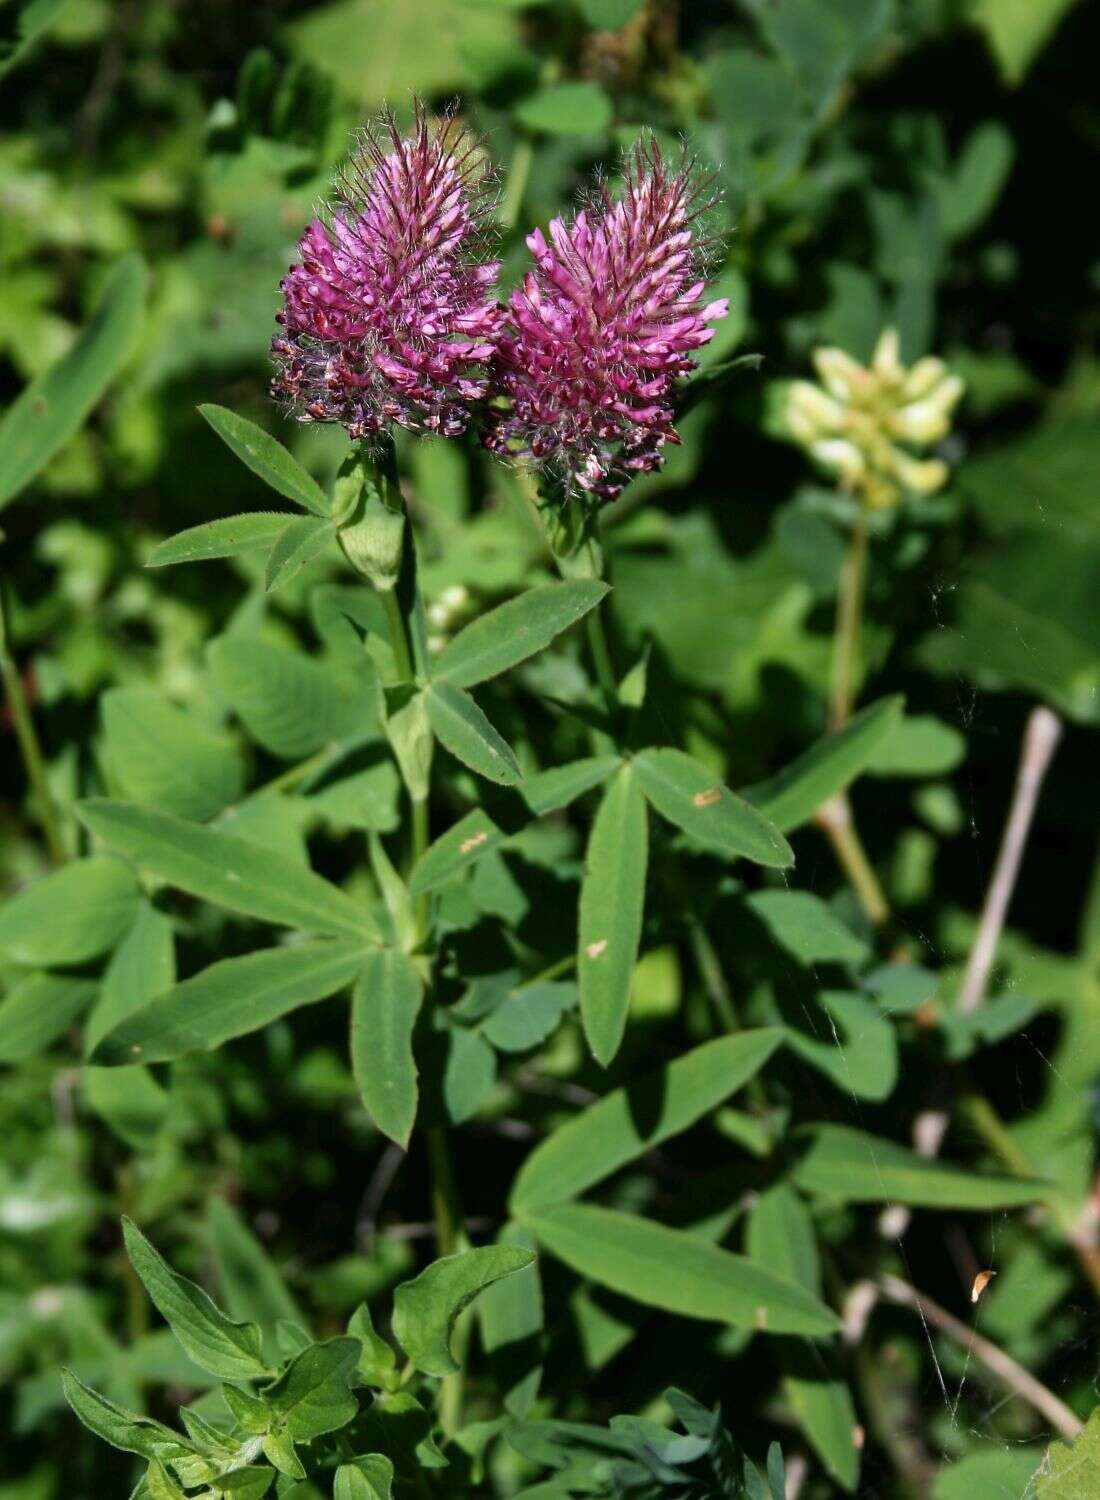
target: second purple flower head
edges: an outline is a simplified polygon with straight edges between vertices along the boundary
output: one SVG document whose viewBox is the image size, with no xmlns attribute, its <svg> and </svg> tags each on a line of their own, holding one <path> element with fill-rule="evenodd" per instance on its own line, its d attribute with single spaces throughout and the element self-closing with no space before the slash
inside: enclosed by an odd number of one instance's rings
<svg viewBox="0 0 1100 1500">
<path fill-rule="evenodd" d="M 632 475 L 661 466 L 664 445 L 680 441 L 673 425 L 672 397 L 677 380 L 694 369 L 693 354 L 713 337 L 712 323 L 729 310 L 725 298 L 705 304 L 696 223 L 702 208 L 688 162 L 670 170 L 652 139 L 634 149 L 617 199 L 603 186 L 596 204 L 567 222 L 560 218 L 551 222 L 549 243 L 539 229 L 527 239 L 536 264 L 510 298 L 507 311 L 510 326 L 499 336 L 493 387 L 507 399 L 492 416 L 485 443 L 498 454 L 536 463 L 554 474 L 568 494 L 581 490 L 603 499 L 613 498 Z"/>
</svg>

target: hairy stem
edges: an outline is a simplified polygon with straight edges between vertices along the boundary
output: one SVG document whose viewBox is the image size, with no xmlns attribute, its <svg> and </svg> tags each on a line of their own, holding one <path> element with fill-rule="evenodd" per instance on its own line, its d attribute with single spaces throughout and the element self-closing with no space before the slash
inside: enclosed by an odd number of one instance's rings
<svg viewBox="0 0 1100 1500">
<path fill-rule="evenodd" d="M 56 866 L 64 865 L 68 856 L 61 830 L 60 816 L 49 785 L 45 761 L 19 669 L 10 652 L 10 621 L 6 589 L 0 582 L 0 671 L 23 764 L 32 793 L 35 811 L 45 837 L 51 861 Z"/>
</svg>

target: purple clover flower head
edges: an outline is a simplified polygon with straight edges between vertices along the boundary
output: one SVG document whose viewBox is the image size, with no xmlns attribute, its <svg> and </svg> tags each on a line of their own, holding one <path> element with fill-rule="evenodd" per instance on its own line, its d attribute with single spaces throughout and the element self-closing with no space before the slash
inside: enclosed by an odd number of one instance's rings
<svg viewBox="0 0 1100 1500">
<path fill-rule="evenodd" d="M 490 203 L 483 153 L 450 114 L 434 127 L 418 104 L 412 134 L 402 138 L 391 116 L 384 119 L 382 129 L 364 134 L 353 160 L 336 182 L 336 201 L 326 221 L 314 218 L 299 243 L 300 258 L 280 285 L 285 297 L 272 347 L 276 368 L 271 391 L 301 421 L 340 422 L 355 440 L 380 436 L 392 423 L 451 436 L 463 433 L 469 421 L 471 405 L 484 399 L 488 385 L 485 364 L 493 352 L 503 313 L 491 291 L 500 262 L 479 260 Z"/>
<path fill-rule="evenodd" d="M 714 336 L 710 324 L 729 311 L 725 298 L 705 304 L 696 221 L 705 208 L 687 158 L 671 171 L 653 140 L 634 149 L 618 199 L 602 186 L 595 207 L 578 213 L 570 224 L 559 218 L 550 223 L 550 243 L 538 229 L 527 240 L 536 263 L 507 303 L 508 326 L 499 337 L 493 377 L 507 403 L 491 414 L 485 444 L 500 455 L 536 463 L 559 479 L 568 495 L 582 491 L 604 500 L 615 497 L 633 474 L 661 467 L 665 445 L 680 442 L 673 423 L 672 397 L 678 380 L 694 368 L 693 353 Z"/>
</svg>

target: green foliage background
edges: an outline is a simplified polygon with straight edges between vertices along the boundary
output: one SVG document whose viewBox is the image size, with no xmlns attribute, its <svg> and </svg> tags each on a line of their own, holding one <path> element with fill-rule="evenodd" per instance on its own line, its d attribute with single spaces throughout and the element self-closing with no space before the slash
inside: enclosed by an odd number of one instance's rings
<svg viewBox="0 0 1100 1500">
<path fill-rule="evenodd" d="M 1023 1496 L 1052 1430 L 908 1309 L 880 1304 L 855 1348 L 800 1323 L 763 1338 L 734 1306 L 744 1273 L 705 1257 L 722 1244 L 841 1309 L 846 1287 L 889 1270 L 958 1311 L 1085 1418 L 1095 1404 L 1098 1318 L 1088 1267 L 1100 1055 L 1100 885 L 1096 884 L 1096 727 L 1100 719 L 1100 262 L 1089 213 L 1099 154 L 1095 0 L 345 0 L 227 5 L 216 0 L 8 0 L 0 9 L 0 566 L 8 598 L 6 658 L 32 702 L 69 856 L 92 851 L 72 803 L 103 795 L 226 831 L 272 852 L 273 885 L 312 868 L 398 928 L 407 846 L 398 770 L 365 704 L 346 612 L 381 633 L 375 605 L 331 548 L 269 595 L 256 552 L 194 568 L 145 569 L 155 545 L 188 526 L 283 503 L 238 462 L 197 408 L 220 404 L 272 430 L 325 489 L 347 448 L 342 432 L 290 427 L 268 405 L 266 356 L 282 273 L 356 126 L 385 102 L 460 100 L 499 169 L 505 286 L 525 265 L 524 234 L 559 211 L 646 126 L 689 145 L 721 185 L 712 276 L 732 307 L 703 365 L 751 351 L 764 360 L 703 392 L 664 471 L 637 481 L 606 514 L 611 649 L 644 690 L 638 743 L 679 746 L 733 788 L 759 788 L 824 735 L 835 599 L 849 511 L 780 433 L 781 392 L 823 342 L 866 360 L 883 326 L 898 326 L 906 362 L 934 350 L 966 378 L 947 492 L 892 515 L 873 535 L 861 700 L 888 704 L 851 801 L 898 920 L 889 942 L 873 932 L 807 809 L 783 824 L 797 856 L 791 880 L 723 860 L 651 817 L 651 877 L 624 1041 L 606 1074 L 583 1044 L 571 974 L 581 873 L 600 775 L 543 822 L 515 803 L 492 804 L 509 842 L 429 883 L 443 915 L 442 1019 L 422 1049 L 421 1116 L 449 1130 L 472 1239 L 487 1244 L 513 1213 L 539 1245 L 545 1315 L 518 1350 L 482 1319 L 465 1396 L 468 1423 L 512 1412 L 602 1423 L 618 1412 L 670 1417 L 660 1395 L 671 1384 L 722 1406 L 738 1442 L 761 1462 L 772 1438 L 810 1461 L 803 1496 Z M 82 1433 L 64 1404 L 58 1367 L 161 1419 L 209 1383 L 151 1314 L 120 1247 L 119 1214 L 132 1216 L 174 1264 L 266 1329 L 289 1317 L 331 1335 L 432 1258 L 429 1163 L 419 1136 L 406 1159 L 364 1110 L 344 1001 L 328 1000 L 150 1070 L 84 1062 L 138 1000 L 260 945 L 267 907 L 241 922 L 216 902 L 152 890 L 101 852 L 72 865 L 62 894 L 32 896 L 50 866 L 9 714 L 0 720 L 0 879 L 13 895 L 0 926 L 0 1500 L 80 1500 L 129 1492 L 130 1461 Z M 469 445 L 401 441 L 398 449 L 439 637 L 554 573 L 518 481 Z M 1065 721 L 979 1026 L 954 1014 L 954 1000 L 1010 801 L 1023 727 L 1037 702 Z M 476 694 L 529 776 L 589 755 L 587 656 L 578 631 Z M 439 1483 L 515 1493 L 550 1461 L 480 1435 Z M 433 788 L 433 836 L 487 802 L 485 784 L 447 760 Z M 911 1123 L 930 1103 L 954 1110 L 942 1162 L 911 1182 Z M 761 1049 L 738 1075 L 735 1053 L 700 1056 L 728 1003 Z M 660 1067 L 659 1100 L 643 1094 L 571 1139 L 580 1110 Z M 877 1233 L 881 1204 L 908 1196 L 915 1222 L 899 1244 Z M 672 1262 L 662 1231 L 692 1231 L 701 1266 Z M 645 1287 L 613 1265 L 644 1232 Z M 58 410 L 49 463 L 38 471 L 29 448 Z M 83 328 L 91 351 L 42 393 Z M 999 1273 L 974 1314 L 969 1278 L 986 1265 Z M 635 1112 L 677 1110 L 658 1144 Z"/>
</svg>

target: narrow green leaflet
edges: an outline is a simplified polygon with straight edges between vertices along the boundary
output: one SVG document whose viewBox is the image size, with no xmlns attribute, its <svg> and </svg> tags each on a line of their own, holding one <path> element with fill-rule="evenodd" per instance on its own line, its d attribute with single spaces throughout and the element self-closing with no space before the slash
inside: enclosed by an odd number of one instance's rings
<svg viewBox="0 0 1100 1500">
<path fill-rule="evenodd" d="M 870 705 L 852 718 L 842 729 L 820 740 L 771 779 L 744 790 L 741 794 L 784 833 L 789 833 L 809 821 L 818 807 L 846 787 L 871 763 L 878 748 L 893 732 L 901 720 L 905 699 L 895 695 Z"/>
<path fill-rule="evenodd" d="M 102 753 L 114 785 L 126 798 L 194 821 L 206 821 L 243 795 L 245 777 L 243 759 L 232 735 L 207 725 L 149 688 L 137 686 L 110 689 L 100 698 L 103 727 Z"/>
<path fill-rule="evenodd" d="M 165 1318 L 183 1349 L 200 1367 L 224 1380 L 241 1381 L 264 1377 L 271 1373 L 263 1360 L 260 1330 L 256 1324 L 234 1322 L 224 1314 L 200 1287 L 173 1271 L 132 1221 L 124 1217 L 123 1234 L 129 1259 L 154 1304 Z"/>
<path fill-rule="evenodd" d="M 450 1335 L 458 1315 L 481 1291 L 495 1282 L 532 1264 L 534 1256 L 530 1250 L 512 1245 L 493 1245 L 470 1250 L 438 1260 L 414 1279 L 399 1286 L 394 1293 L 393 1331 L 414 1366 L 427 1374 L 441 1376 L 453 1373 L 459 1369 L 450 1352 Z"/>
<path fill-rule="evenodd" d="M 847 1126 L 824 1123 L 809 1129 L 810 1147 L 794 1168 L 793 1180 L 805 1190 L 839 1202 L 894 1202 L 936 1208 L 990 1210 L 1018 1206 L 1042 1200 L 1050 1190 L 1045 1183 L 1032 1179 L 1001 1177 L 972 1173 L 921 1156 L 893 1142 Z"/>
<path fill-rule="evenodd" d="M 410 957 L 394 948 L 370 953 L 352 991 L 351 1029 L 351 1056 L 354 1073 L 365 1108 L 380 1131 L 406 1150 L 415 1121 L 418 1098 L 417 1073 L 412 1047 L 413 1031 L 423 998 L 423 986 Z"/>
<path fill-rule="evenodd" d="M 783 1040 L 782 1028 L 760 1028 L 704 1043 L 660 1070 L 611 1093 L 553 1131 L 527 1158 L 515 1179 L 510 1200 L 513 1212 L 522 1213 L 575 1197 L 658 1144 L 691 1126 L 741 1087 L 762 1068 Z"/>
<path fill-rule="evenodd" d="M 705 766 L 676 748 L 645 749 L 634 758 L 633 768 L 646 798 L 662 816 L 703 845 L 730 858 L 744 857 L 764 866 L 783 868 L 793 864 L 794 856 L 785 838 L 757 809 L 728 790 Z"/>
<path fill-rule="evenodd" d="M 816 1036 L 793 1027 L 786 1033 L 790 1047 L 813 1066 L 830 1078 L 843 1093 L 873 1102 L 881 1102 L 893 1093 L 898 1073 L 898 1047 L 895 1028 L 877 1004 L 864 995 L 842 991 L 824 991 L 817 996 L 817 1014 L 807 1006 L 808 1017 L 816 1026 Z"/>
<path fill-rule="evenodd" d="M 615 114 L 611 99 L 597 84 L 584 82 L 563 82 L 545 87 L 525 98 L 515 110 L 516 118 L 529 130 L 555 135 L 600 135 L 611 126 Z"/>
<path fill-rule="evenodd" d="M 168 918 L 146 901 L 142 901 L 131 929 L 115 950 L 106 969 L 98 998 L 85 1028 L 85 1045 L 90 1051 L 101 1037 L 155 996 L 169 989 L 176 980 L 175 952 L 172 925 Z"/>
<path fill-rule="evenodd" d="M 542 1245 L 581 1275 L 634 1300 L 676 1314 L 767 1332 L 825 1336 L 838 1330 L 839 1320 L 818 1298 L 800 1286 L 745 1257 L 717 1247 L 689 1233 L 617 1211 L 584 1204 L 561 1204 L 521 1215 Z"/>
<path fill-rule="evenodd" d="M 299 943 L 223 960 L 152 999 L 103 1036 L 92 1053 L 91 1062 L 107 1066 L 168 1061 L 195 1051 L 215 1049 L 223 1043 L 256 1030 L 300 1007 L 326 998 L 350 984 L 363 962 L 365 949 L 363 941 L 348 938 Z"/>
<path fill-rule="evenodd" d="M 582 1021 L 587 1039 L 596 1060 L 606 1067 L 617 1053 L 626 1024 L 631 984 L 642 927 L 648 848 L 647 808 L 639 783 L 630 767 L 623 767 L 607 787 L 589 838 L 580 901 L 578 955 L 577 965 Z"/>
<path fill-rule="evenodd" d="M 363 912 L 348 896 L 317 874 L 268 849 L 150 808 L 104 799 L 90 799 L 77 808 L 81 820 L 97 837 L 167 884 L 226 908 L 283 926 L 321 933 L 369 933 Z"/>
<path fill-rule="evenodd" d="M 61 1036 L 91 1002 L 96 992 L 96 981 L 73 976 L 42 972 L 27 974 L 12 987 L 0 1002 L 0 1063 L 16 1063 L 40 1054 Z"/>
<path fill-rule="evenodd" d="M 777 1347 L 777 1358 L 784 1375 L 783 1389 L 787 1401 L 796 1414 L 806 1436 L 834 1480 L 850 1492 L 855 1490 L 859 1475 L 859 1452 L 856 1439 L 857 1419 L 849 1388 L 832 1368 L 825 1353 L 818 1348 L 784 1340 Z M 749 1213 L 745 1250 L 758 1264 L 778 1272 L 819 1295 L 821 1272 L 813 1221 L 803 1200 L 788 1183 L 780 1181 L 761 1194 Z"/>
<path fill-rule="evenodd" d="M 132 349 L 142 321 L 147 275 L 143 261 L 134 253 L 120 259 L 106 278 L 96 310 L 68 352 L 22 391 L 0 419 L 0 511 L 25 488 L 76 433 L 117 374 Z"/>
<path fill-rule="evenodd" d="M 265 1389 L 264 1398 L 283 1425 L 286 1433 L 293 1441 L 307 1441 L 345 1426 L 357 1412 L 358 1404 L 349 1384 L 359 1358 L 360 1344 L 356 1338 L 336 1337 L 321 1343 L 312 1344 L 295 1357 L 277 1381 Z"/>
<path fill-rule="evenodd" d="M 610 590 L 607 584 L 594 580 L 572 580 L 531 589 L 473 621 L 448 643 L 431 669 L 434 682 L 447 681 L 459 688 L 468 688 L 504 672 L 548 646 L 555 637 L 573 625 L 600 602 Z"/>
<path fill-rule="evenodd" d="M 265 590 L 271 593 L 293 579 L 305 566 L 323 553 L 337 535 L 334 522 L 315 516 L 292 517 L 278 536 L 268 557 L 265 573 Z"/>
<path fill-rule="evenodd" d="M 100 855 L 73 862 L 33 883 L 0 907 L 0 954 L 27 966 L 60 966 L 83 963 L 111 949 L 133 923 L 139 907 L 140 890 L 133 872 L 121 859 Z"/>
<path fill-rule="evenodd" d="M 66 1399 L 79 1420 L 91 1431 L 114 1447 L 152 1461 L 159 1453 L 169 1457 L 193 1451 L 190 1445 L 180 1435 L 153 1419 L 128 1411 L 91 1389 L 68 1369 L 61 1369 L 61 1382 Z"/>
<path fill-rule="evenodd" d="M 499 734 L 472 698 L 461 689 L 448 682 L 434 682 L 426 691 L 425 698 L 428 718 L 433 730 L 446 749 L 469 768 L 499 785 L 511 786 L 521 782 L 522 774 L 511 748 Z"/>
<path fill-rule="evenodd" d="M 265 1338 L 274 1337 L 277 1325 L 282 1319 L 303 1324 L 305 1317 L 268 1253 L 235 1208 L 223 1198 L 213 1198 L 210 1203 L 206 1219 L 207 1237 L 217 1271 L 219 1294 L 234 1318 L 258 1323 Z"/>
<path fill-rule="evenodd" d="M 587 758 L 528 777 L 515 791 L 521 803 L 474 808 L 431 845 L 417 863 L 410 881 L 410 892 L 414 895 L 429 891 L 451 880 L 527 826 L 529 812 L 537 816 L 560 809 L 603 782 L 621 765 L 621 758 L 615 754 Z"/>
<path fill-rule="evenodd" d="M 157 567 L 236 556 L 261 548 L 270 548 L 284 531 L 291 517 L 285 512 L 251 512 L 218 519 L 189 528 L 158 544 L 146 560 L 146 567 Z"/>
<path fill-rule="evenodd" d="M 758 1196 L 749 1213 L 745 1247 L 751 1258 L 815 1292 L 820 1292 L 821 1271 L 812 1219 L 804 1201 L 788 1183 L 780 1180 Z"/>
<path fill-rule="evenodd" d="M 777 942 L 803 964 L 828 963 L 858 964 L 870 954 L 867 945 L 836 917 L 830 907 L 820 898 L 807 891 L 770 889 L 753 893 L 747 897 L 746 904 L 765 924 Z"/>
<path fill-rule="evenodd" d="M 202 416 L 243 463 L 273 489 L 317 516 L 328 518 L 330 512 L 329 501 L 317 483 L 281 443 L 253 422 L 221 406 L 206 403 L 198 408 Z"/>
<path fill-rule="evenodd" d="M 88 1066 L 83 1069 L 84 1098 L 88 1108 L 102 1119 L 120 1140 L 137 1151 L 150 1151 L 171 1115 L 172 1096 L 156 1079 L 150 1069 L 139 1065 L 112 1068 Z"/>
<path fill-rule="evenodd" d="M 784 1342 L 778 1357 L 783 1373 L 783 1391 L 808 1440 L 832 1478 L 848 1493 L 855 1493 L 859 1481 L 860 1453 L 857 1443 L 858 1418 L 849 1387 L 835 1370 L 829 1356 L 812 1347 L 807 1348 Z"/>
<path fill-rule="evenodd" d="M 341 662 L 313 659 L 298 651 L 262 638 L 235 631 L 212 642 L 207 649 L 207 660 L 217 692 L 236 714 L 252 739 L 276 756 L 288 760 L 299 760 L 334 742 L 381 728 L 376 703 L 367 675 Z"/>
</svg>

